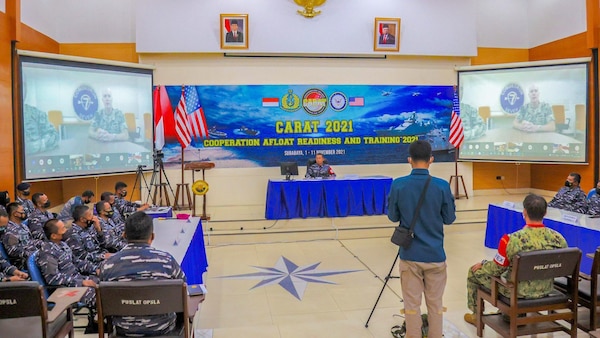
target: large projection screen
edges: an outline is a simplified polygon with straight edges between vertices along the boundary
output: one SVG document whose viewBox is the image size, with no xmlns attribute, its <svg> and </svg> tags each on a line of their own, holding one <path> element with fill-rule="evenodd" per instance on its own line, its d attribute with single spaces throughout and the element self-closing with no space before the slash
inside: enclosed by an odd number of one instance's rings
<svg viewBox="0 0 600 338">
<path fill-rule="evenodd" d="M 530 162 L 547 163 L 587 163 L 588 62 L 584 59 L 578 59 L 568 63 L 521 66 L 514 64 L 506 68 L 496 65 L 496 69 L 483 69 L 476 67 L 458 69 L 460 112 L 465 130 L 465 141 L 460 148 L 459 159 L 473 161 Z"/>
<path fill-rule="evenodd" d="M 153 108 L 152 95 L 153 69 L 128 67 L 118 65 L 91 63 L 25 54 L 19 56 L 21 94 L 21 140 L 23 160 L 22 172 L 25 180 L 34 180 L 134 172 L 140 167 L 147 171 L 153 169 Z"/>
</svg>

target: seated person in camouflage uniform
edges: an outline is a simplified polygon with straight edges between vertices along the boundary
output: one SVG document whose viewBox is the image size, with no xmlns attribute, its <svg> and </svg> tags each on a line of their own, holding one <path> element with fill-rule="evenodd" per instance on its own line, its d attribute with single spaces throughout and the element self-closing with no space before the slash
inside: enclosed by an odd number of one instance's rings
<svg viewBox="0 0 600 338">
<path fill-rule="evenodd" d="M 6 282 L 13 281 L 27 280 L 28 274 L 19 270 L 16 266 L 11 265 L 9 261 L 2 257 L 0 257 L 0 281 Z M 0 211 L 0 235 L 3 236 L 9 222 L 9 218 L 6 211 Z"/>
<path fill-rule="evenodd" d="M 326 163 L 324 163 L 325 159 L 322 153 L 317 153 L 315 157 L 315 163 L 309 166 L 305 175 L 305 178 L 325 178 L 336 177 L 336 175 L 333 171 L 331 167 Z"/>
<path fill-rule="evenodd" d="M 23 106 L 23 116 L 24 136 L 25 140 L 24 145 L 26 154 L 33 154 L 42 152 L 56 148 L 59 142 L 59 135 L 57 129 L 49 122 L 47 113 L 42 111 L 37 108 L 25 103 Z M 27 87 L 25 83 L 23 87 L 24 93 L 23 93 L 25 100 L 27 96 Z"/>
<path fill-rule="evenodd" d="M 464 91 L 462 85 L 459 92 L 460 98 L 460 117 L 462 121 L 464 133 L 465 140 L 470 140 L 478 138 L 484 135 L 486 131 L 486 127 L 483 118 L 479 114 L 478 110 L 469 104 L 463 103 L 462 99 Z"/>
<path fill-rule="evenodd" d="M 87 206 L 83 205 L 79 205 L 74 208 L 73 215 L 74 220 L 71 226 L 64 235 L 64 240 L 69 246 L 77 259 L 91 262 L 97 268 L 104 259 L 110 257 L 110 253 L 101 247 L 105 244 L 105 236 L 100 224 L 98 217 L 94 216 L 91 209 Z"/>
<path fill-rule="evenodd" d="M 119 229 L 120 233 L 122 233 L 124 229 L 125 219 L 124 215 L 122 215 L 116 206 L 116 197 L 113 193 L 109 192 L 103 192 L 101 195 L 101 201 L 105 201 L 108 202 L 113 210 L 113 214 L 112 214 L 111 218 L 117 228 Z"/>
<path fill-rule="evenodd" d="M 0 281 L 3 282 L 19 281 L 23 281 L 28 279 L 28 274 L 24 272 L 19 270 L 16 266 L 12 265 L 6 258 L 0 257 Z M 0 229 L 5 229 L 7 225 L 8 221 L 8 217 L 6 213 L 0 212 Z"/>
<path fill-rule="evenodd" d="M 128 243 L 126 247 L 106 260 L 100 269 L 100 281 L 125 281 L 171 279 L 181 279 L 185 280 L 185 276 L 179 265 L 172 255 L 152 247 L 151 244 L 154 238 L 153 227 L 153 219 L 144 212 L 136 212 L 127 219 L 125 226 L 125 236 Z M 156 336 L 163 335 L 174 329 L 177 316 L 173 313 L 163 315 L 135 317 L 112 318 L 118 335 L 147 336 Z"/>
<path fill-rule="evenodd" d="M 595 190 L 595 194 L 594 194 L 589 198 L 588 203 L 588 214 L 597 216 L 600 215 L 600 180 L 596 185 Z"/>
<path fill-rule="evenodd" d="M 88 204 L 93 202 L 95 194 L 90 190 L 86 190 L 79 196 L 75 196 L 69 199 L 64 205 L 57 218 L 64 222 L 68 221 L 73 220 L 72 214 L 76 206 Z"/>
<path fill-rule="evenodd" d="M 580 213 L 587 213 L 588 207 L 587 197 L 584 191 L 580 187 L 581 175 L 575 172 L 570 173 L 565 182 L 565 186 L 561 188 L 549 203 L 547 206 Z"/>
<path fill-rule="evenodd" d="M 104 107 L 96 113 L 90 126 L 89 133 L 89 137 L 102 141 L 125 141 L 129 140 L 129 134 L 125 119 L 123 112 L 113 107 L 112 101 L 113 103 L 112 93 L 110 89 L 103 90 L 102 99 Z"/>
<path fill-rule="evenodd" d="M 44 234 L 43 225 L 47 220 L 55 218 L 53 214 L 48 210 L 52 204 L 44 193 L 35 193 L 32 197 L 32 201 L 34 204 L 35 208 L 29 216 L 29 221 L 28 225 L 34 239 L 45 240 L 46 238 Z"/>
<path fill-rule="evenodd" d="M 479 286 L 490 288 L 491 282 L 491 276 L 501 276 L 509 280 L 511 275 L 511 264 L 513 257 L 519 253 L 537 250 L 547 250 L 567 247 L 567 242 L 561 234 L 554 230 L 545 227 L 542 222 L 547 210 L 547 204 L 544 198 L 530 193 L 523 201 L 523 216 L 526 224 L 523 229 L 502 237 L 498 246 L 498 251 L 492 261 L 483 261 L 472 266 L 468 271 L 467 286 L 468 307 L 472 312 L 464 315 L 464 320 L 471 324 L 476 325 L 477 290 Z M 547 296 L 553 289 L 553 279 L 521 282 L 518 287 L 519 298 L 539 298 Z M 509 294 L 501 287 L 500 292 L 508 298 Z"/>
<path fill-rule="evenodd" d="M 23 207 L 20 203 L 14 202 L 7 205 L 7 212 L 9 217 L 9 221 L 4 234 L 2 237 L 2 243 L 12 263 L 20 269 L 26 269 L 26 263 L 29 256 L 39 249 L 43 241 L 38 239 L 35 239 L 26 225 L 22 223 L 26 218 Z"/>
<path fill-rule="evenodd" d="M 114 206 L 118 211 L 123 216 L 131 214 L 137 211 L 143 211 L 149 208 L 149 204 L 146 203 L 142 205 L 128 201 L 124 198 L 127 196 L 127 184 L 119 180 L 115 185 L 115 195 L 114 193 L 115 199 Z"/>
<path fill-rule="evenodd" d="M 24 209 L 25 214 L 27 219 L 31 213 L 34 209 L 35 208 L 32 201 L 27 197 L 30 195 L 30 189 L 31 185 L 29 183 L 23 182 L 19 184 L 18 184 L 16 188 L 17 192 L 17 197 L 15 201 L 21 203 Z"/>
<path fill-rule="evenodd" d="M 533 85 L 529 89 L 529 93 L 530 103 L 523 105 L 519 111 L 513 122 L 513 127 L 520 130 L 530 132 L 548 132 L 555 131 L 556 127 L 555 124 L 554 115 L 551 106 L 547 103 L 539 101 L 539 90 L 537 86 Z"/>
<path fill-rule="evenodd" d="M 89 287 L 81 300 L 88 306 L 93 308 L 95 305 L 95 292 L 94 288 L 98 280 L 96 276 L 92 276 L 97 272 L 93 264 L 87 261 L 80 260 L 74 257 L 70 248 L 63 240 L 63 236 L 67 230 L 63 222 L 57 219 L 51 219 L 44 223 L 43 228 L 48 240 L 42 244 L 36 262 L 44 279 L 48 285 L 55 286 L 80 287 L 84 286 Z"/>
<path fill-rule="evenodd" d="M 105 243 L 102 247 L 110 252 L 116 252 L 120 250 L 127 244 L 122 236 L 123 232 L 121 228 L 116 225 L 113 220 L 112 217 L 114 213 L 113 209 L 107 201 L 99 201 L 96 205 L 96 209 L 101 228 L 104 234 L 105 239 Z"/>
<path fill-rule="evenodd" d="M 6 211 L 6 207 L 10 202 L 10 195 L 8 191 L 4 191 L 0 192 L 0 211 Z"/>
</svg>

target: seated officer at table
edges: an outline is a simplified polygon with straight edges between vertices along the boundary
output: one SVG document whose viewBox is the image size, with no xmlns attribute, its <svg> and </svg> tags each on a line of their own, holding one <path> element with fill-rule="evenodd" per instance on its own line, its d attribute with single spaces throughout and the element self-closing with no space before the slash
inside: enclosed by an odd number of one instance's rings
<svg viewBox="0 0 600 338">
<path fill-rule="evenodd" d="M 503 236 L 500 241 L 496 255 L 492 261 L 485 260 L 472 266 L 468 271 L 467 288 L 468 307 L 472 312 L 464 315 L 464 320 L 468 323 L 476 325 L 477 290 L 480 285 L 490 289 L 492 276 L 501 276 L 509 280 L 511 275 L 511 264 L 513 257 L 519 253 L 537 250 L 547 250 L 567 247 L 567 242 L 561 234 L 554 230 L 545 227 L 542 222 L 547 210 L 547 204 L 544 198 L 530 193 L 523 201 L 523 216 L 526 224 L 522 229 L 511 234 Z M 521 282 L 518 287 L 518 298 L 543 298 L 553 290 L 553 279 Z M 500 291 L 504 296 L 509 297 L 501 287 Z"/>
<path fill-rule="evenodd" d="M 580 187 L 581 175 L 575 172 L 571 172 L 568 176 L 565 182 L 565 186 L 561 188 L 549 203 L 548 206 L 569 211 L 581 213 L 587 213 L 588 206 L 587 203 L 587 198 L 585 192 Z"/>
<path fill-rule="evenodd" d="M 588 209 L 587 213 L 590 215 L 596 215 L 596 216 L 600 215 L 600 180 L 596 185 L 594 192 L 588 200 Z"/>
<path fill-rule="evenodd" d="M 166 252 L 153 248 L 151 244 L 154 238 L 153 227 L 153 219 L 144 212 L 136 212 L 126 219 L 124 236 L 128 243 L 123 249 L 106 260 L 100 269 L 100 281 L 125 281 L 171 279 L 185 279 L 185 275 L 172 255 Z M 131 317 L 114 317 L 113 321 L 118 335 L 133 336 L 156 336 L 163 335 L 174 329 L 176 322 L 176 313 L 162 315 Z"/>
<path fill-rule="evenodd" d="M 333 171 L 331 167 L 326 163 L 322 153 L 317 153 L 315 159 L 315 163 L 309 166 L 306 173 L 305 178 L 325 178 L 336 177 L 336 175 Z"/>
</svg>

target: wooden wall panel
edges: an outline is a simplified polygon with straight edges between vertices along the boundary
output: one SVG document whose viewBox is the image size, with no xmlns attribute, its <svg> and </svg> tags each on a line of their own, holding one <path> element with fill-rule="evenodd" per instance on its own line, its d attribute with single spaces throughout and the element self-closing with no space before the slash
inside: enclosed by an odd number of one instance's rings
<svg viewBox="0 0 600 338">
<path fill-rule="evenodd" d="M 0 122 L 0 133 L 6 142 L 0 142 L 0 157 L 3 161 L 0 161 L 0 191 L 8 190 L 12 195 L 14 183 L 14 159 L 13 150 L 14 146 L 12 140 L 13 140 L 12 107 L 11 61 L 10 18 L 4 13 L 0 11 Z"/>
<path fill-rule="evenodd" d="M 480 47 L 476 57 L 471 58 L 471 65 L 482 65 L 503 63 L 524 62 L 529 60 L 529 49 L 503 48 L 490 48 Z"/>
<path fill-rule="evenodd" d="M 558 40 L 529 49 L 529 61 L 549 60 L 556 59 L 587 57 L 591 56 L 591 51 L 587 46 L 587 37 L 585 32 Z"/>
<path fill-rule="evenodd" d="M 69 44 L 60 44 L 60 54 L 72 55 L 74 56 L 89 57 L 109 60 L 118 61 L 137 63 L 139 62 L 139 58 L 136 49 L 135 43 L 71 43 Z"/>
<path fill-rule="evenodd" d="M 506 189 L 529 188 L 531 180 L 530 165 L 526 164 L 481 162 L 477 162 L 473 164 L 474 180 L 474 186 L 477 181 L 477 187 L 473 189 Z M 500 180 L 496 179 L 499 176 L 503 178 Z"/>
</svg>

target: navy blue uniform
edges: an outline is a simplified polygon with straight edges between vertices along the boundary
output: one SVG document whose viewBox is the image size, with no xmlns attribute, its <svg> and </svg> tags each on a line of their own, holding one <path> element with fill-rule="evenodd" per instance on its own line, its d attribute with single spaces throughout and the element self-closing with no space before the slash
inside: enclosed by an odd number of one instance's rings
<svg viewBox="0 0 600 338">
<path fill-rule="evenodd" d="M 181 279 L 185 280 L 185 276 L 179 265 L 171 254 L 154 248 L 150 244 L 136 243 L 129 243 L 126 247 L 106 260 L 101 266 L 100 271 L 100 281 L 122 281 L 170 279 Z M 175 313 L 154 316 L 132 317 L 113 318 L 113 323 L 117 328 L 117 333 L 131 335 L 160 335 L 172 330 L 175 327 L 176 317 Z"/>
<path fill-rule="evenodd" d="M 18 224 L 10 221 L 2 238 L 2 242 L 12 263 L 16 265 L 21 270 L 27 270 L 26 265 L 28 257 L 33 253 L 39 249 L 43 241 L 36 239 L 34 239 L 28 227 L 23 224 Z"/>
<path fill-rule="evenodd" d="M 38 239 L 43 241 L 47 240 L 44 232 L 43 227 L 46 221 L 50 220 L 55 218 L 53 214 L 49 211 L 42 211 L 36 208 L 32 212 L 29 217 L 29 221 L 28 225 L 31 232 L 33 238 Z"/>
<path fill-rule="evenodd" d="M 48 285 L 58 286 L 79 287 L 83 286 L 82 282 L 87 279 L 91 279 L 96 282 L 99 280 L 94 276 L 85 276 L 82 274 L 91 275 L 95 273 L 95 268 L 92 263 L 74 258 L 71 250 L 67 244 L 62 241 L 58 243 L 46 241 L 41 246 L 36 262 L 45 280 Z M 95 306 L 95 292 L 93 288 L 88 288 L 82 300 L 90 307 Z"/>
</svg>

